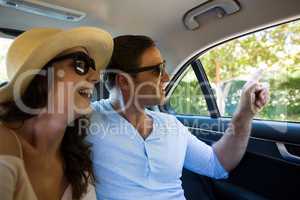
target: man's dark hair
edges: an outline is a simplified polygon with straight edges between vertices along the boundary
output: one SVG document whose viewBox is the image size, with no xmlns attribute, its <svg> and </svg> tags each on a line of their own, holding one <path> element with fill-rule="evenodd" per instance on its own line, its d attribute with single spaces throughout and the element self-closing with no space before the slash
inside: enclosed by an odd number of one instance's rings
<svg viewBox="0 0 300 200">
<path fill-rule="evenodd" d="M 139 35 L 122 35 L 114 38 L 114 48 L 113 52 L 112 57 L 108 66 L 107 65 L 107 70 L 103 75 L 103 80 L 107 89 L 110 90 L 115 86 L 115 81 L 116 73 L 109 72 L 115 70 L 122 70 L 120 71 L 137 68 L 140 64 L 142 55 L 148 48 L 155 47 L 155 43 L 150 37 Z"/>
</svg>

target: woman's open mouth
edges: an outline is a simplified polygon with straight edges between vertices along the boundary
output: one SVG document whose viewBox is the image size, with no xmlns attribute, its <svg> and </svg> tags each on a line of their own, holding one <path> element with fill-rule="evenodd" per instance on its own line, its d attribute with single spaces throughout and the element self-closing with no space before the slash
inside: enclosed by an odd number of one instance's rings
<svg viewBox="0 0 300 200">
<path fill-rule="evenodd" d="M 93 89 L 89 88 L 82 88 L 78 90 L 79 95 L 90 100 L 92 97 Z"/>
</svg>

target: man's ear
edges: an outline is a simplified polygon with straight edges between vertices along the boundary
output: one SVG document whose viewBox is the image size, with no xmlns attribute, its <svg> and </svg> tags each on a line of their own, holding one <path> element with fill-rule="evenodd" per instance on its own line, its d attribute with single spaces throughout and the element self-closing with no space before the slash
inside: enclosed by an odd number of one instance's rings
<svg viewBox="0 0 300 200">
<path fill-rule="evenodd" d="M 129 90 L 130 86 L 129 88 L 130 84 L 129 83 L 128 77 L 122 74 L 117 74 L 115 79 L 116 83 L 116 84 L 120 89 L 125 90 Z"/>
</svg>

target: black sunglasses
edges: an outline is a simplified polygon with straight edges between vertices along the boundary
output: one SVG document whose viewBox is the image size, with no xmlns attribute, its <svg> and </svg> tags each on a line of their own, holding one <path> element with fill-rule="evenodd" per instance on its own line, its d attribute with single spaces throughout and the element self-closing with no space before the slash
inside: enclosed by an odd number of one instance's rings
<svg viewBox="0 0 300 200">
<path fill-rule="evenodd" d="M 84 75 L 88 73 L 90 67 L 91 68 L 94 70 L 96 70 L 95 61 L 91 58 L 85 53 L 81 52 L 74 52 L 76 53 L 72 53 L 65 55 L 53 58 L 53 59 L 49 61 L 47 65 L 57 62 L 67 59 L 72 59 L 75 72 L 80 75 Z"/>
<path fill-rule="evenodd" d="M 123 71 L 130 74 L 136 74 L 142 72 L 149 71 L 153 71 L 159 74 L 160 77 L 163 73 L 165 69 L 166 65 L 166 61 L 164 60 L 163 62 L 156 65 L 148 66 L 137 68 L 132 69 L 124 70 Z"/>
</svg>

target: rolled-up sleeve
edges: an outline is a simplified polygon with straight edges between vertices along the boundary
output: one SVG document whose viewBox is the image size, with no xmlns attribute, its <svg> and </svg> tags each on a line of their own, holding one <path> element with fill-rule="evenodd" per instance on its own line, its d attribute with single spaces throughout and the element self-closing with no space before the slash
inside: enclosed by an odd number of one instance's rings
<svg viewBox="0 0 300 200">
<path fill-rule="evenodd" d="M 221 164 L 218 159 L 212 147 L 203 142 L 190 133 L 186 127 L 185 128 L 185 133 L 187 136 L 187 146 L 185 159 L 184 166 L 185 168 L 198 174 L 204 175 L 212 178 L 219 179 L 224 179 L 228 177 L 228 173 Z"/>
</svg>

